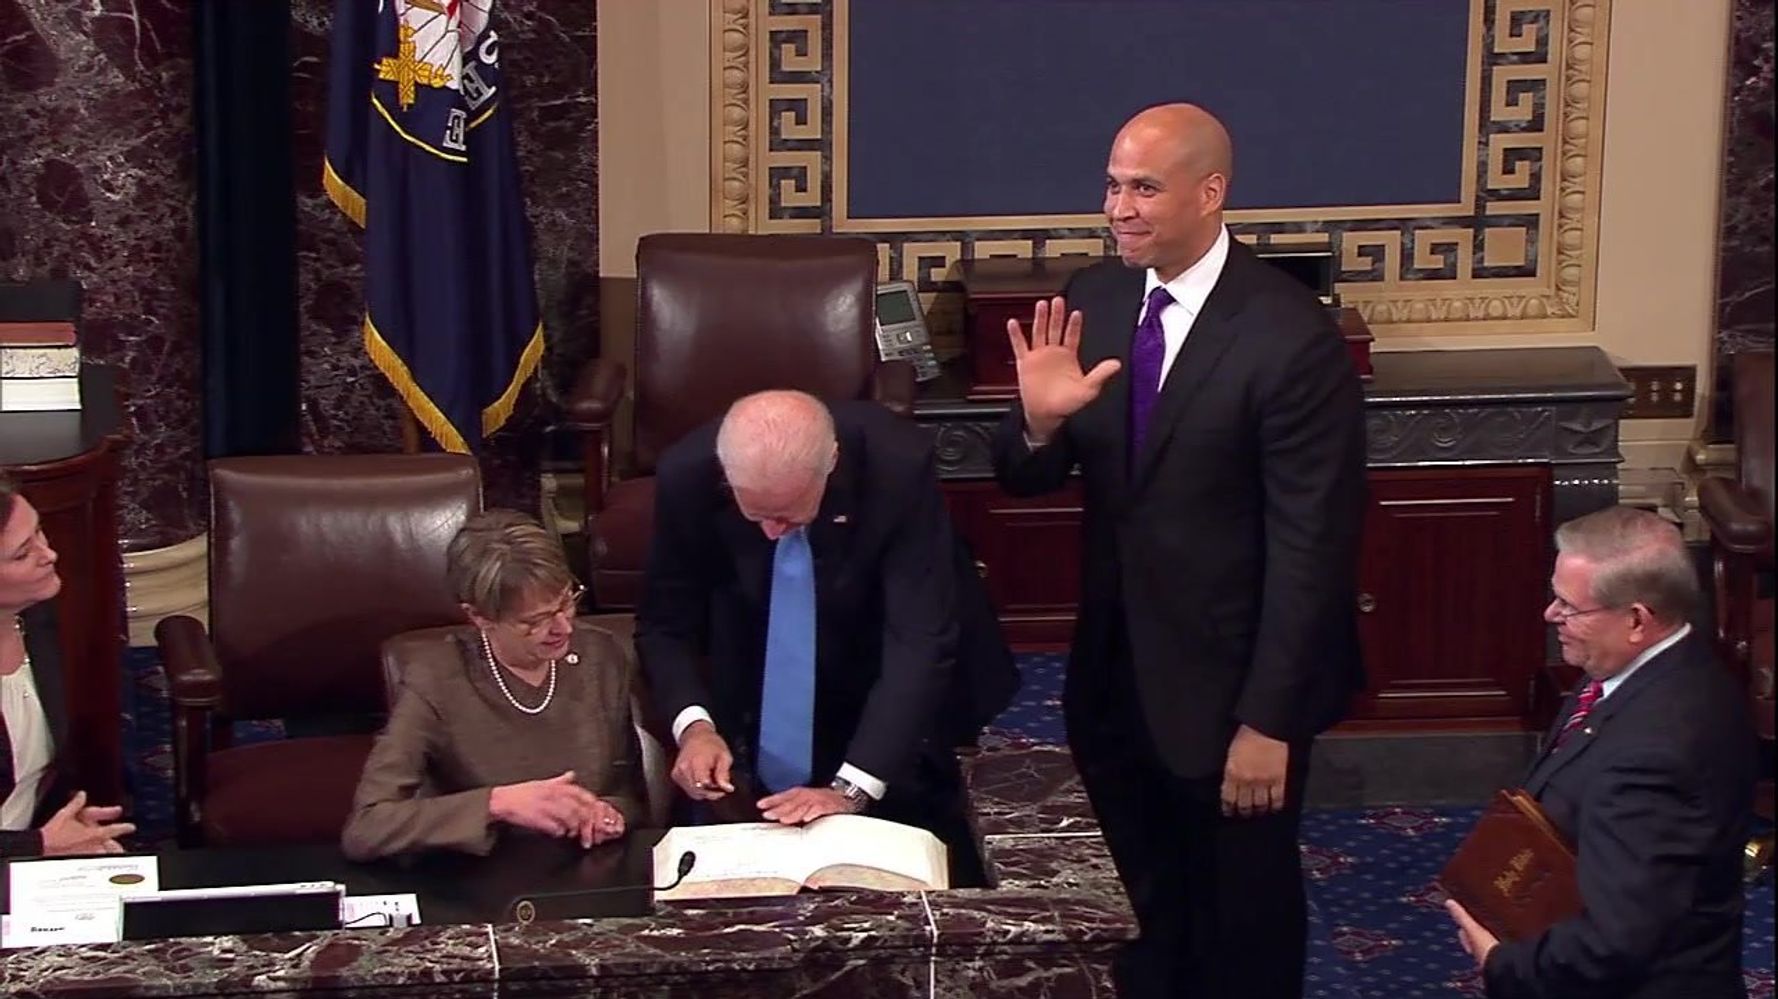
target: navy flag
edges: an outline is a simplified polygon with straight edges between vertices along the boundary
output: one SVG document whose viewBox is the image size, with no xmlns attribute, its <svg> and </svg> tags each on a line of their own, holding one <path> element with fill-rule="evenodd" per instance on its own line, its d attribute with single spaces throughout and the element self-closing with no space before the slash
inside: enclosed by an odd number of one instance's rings
<svg viewBox="0 0 1778 999">
<path fill-rule="evenodd" d="M 363 333 L 368 354 L 437 443 L 448 451 L 468 452 L 508 420 L 521 388 L 539 364 L 543 346 L 510 117 L 504 108 L 492 0 L 339 0 L 334 14 L 324 184 L 335 204 L 364 229 L 366 302 Z"/>
</svg>

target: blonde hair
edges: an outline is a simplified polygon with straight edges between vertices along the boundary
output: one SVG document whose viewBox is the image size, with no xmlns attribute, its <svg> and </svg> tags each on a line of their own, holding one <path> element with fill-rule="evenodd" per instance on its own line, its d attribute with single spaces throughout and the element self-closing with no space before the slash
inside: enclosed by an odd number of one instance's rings
<svg viewBox="0 0 1778 999">
<path fill-rule="evenodd" d="M 458 600 L 488 619 L 501 620 L 528 595 L 535 593 L 553 594 L 568 588 L 575 581 L 558 540 L 535 519 L 515 510 L 491 509 L 470 518 L 452 539 L 447 550 L 447 579 Z"/>
</svg>

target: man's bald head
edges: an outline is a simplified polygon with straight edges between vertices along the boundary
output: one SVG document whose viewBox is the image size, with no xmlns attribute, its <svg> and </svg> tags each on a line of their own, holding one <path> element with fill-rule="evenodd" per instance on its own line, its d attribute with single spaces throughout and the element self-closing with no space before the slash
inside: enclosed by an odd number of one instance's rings
<svg viewBox="0 0 1778 999">
<path fill-rule="evenodd" d="M 838 449 L 833 415 L 819 399 L 798 391 L 774 390 L 749 395 L 732 404 L 718 430 L 715 450 L 725 477 L 744 516 L 760 525 L 773 540 L 792 528 L 808 523 L 814 516 L 824 493 L 826 478 L 836 465 Z"/>
<path fill-rule="evenodd" d="M 1222 215 L 1232 170 L 1232 146 L 1226 129 L 1212 114 L 1195 105 L 1179 103 L 1149 107 L 1131 118 L 1118 132 L 1109 155 L 1104 209 L 1122 258 L 1128 266 L 1153 268 L 1162 282 L 1172 280 L 1203 256 L 1223 230 Z"/>
<path fill-rule="evenodd" d="M 1121 128 L 1117 140 L 1122 141 L 1128 133 L 1134 139 L 1164 148 L 1170 147 L 1194 176 L 1201 177 L 1213 173 L 1221 174 L 1226 182 L 1232 180 L 1232 143 L 1227 130 L 1217 118 L 1199 106 L 1187 103 L 1173 103 L 1148 107 L 1134 116 Z"/>
</svg>

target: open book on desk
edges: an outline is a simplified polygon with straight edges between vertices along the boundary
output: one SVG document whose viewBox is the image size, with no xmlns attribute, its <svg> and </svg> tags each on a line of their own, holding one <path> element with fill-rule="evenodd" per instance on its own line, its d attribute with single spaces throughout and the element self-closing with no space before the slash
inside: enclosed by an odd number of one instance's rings
<svg viewBox="0 0 1778 999">
<path fill-rule="evenodd" d="M 828 815 L 800 827 L 761 822 L 678 827 L 668 831 L 653 849 L 655 884 L 672 884 L 684 853 L 696 853 L 694 866 L 674 889 L 655 893 L 658 900 L 788 895 L 807 888 L 857 888 L 896 891 L 945 890 L 949 885 L 946 846 L 926 830 L 866 816 Z"/>
</svg>

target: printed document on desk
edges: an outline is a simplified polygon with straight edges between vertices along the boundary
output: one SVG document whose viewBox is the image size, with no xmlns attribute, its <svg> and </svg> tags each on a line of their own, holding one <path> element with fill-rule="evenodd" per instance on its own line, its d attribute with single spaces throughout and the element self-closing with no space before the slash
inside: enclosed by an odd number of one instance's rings
<svg viewBox="0 0 1778 999">
<path fill-rule="evenodd" d="M 9 866 L 10 912 L 0 936 L 0 946 L 15 947 L 55 944 L 116 942 L 119 937 L 119 899 L 125 895 L 151 893 L 158 890 L 158 858 L 151 856 L 109 856 L 12 862 Z"/>
<path fill-rule="evenodd" d="M 655 884 L 672 884 L 681 858 L 687 851 L 697 855 L 692 868 L 676 888 L 655 893 L 658 900 L 787 895 L 806 888 L 854 888 L 896 891 L 945 890 L 948 886 L 947 847 L 927 830 L 866 816 L 829 815 L 802 826 L 785 826 L 773 823 L 744 823 L 682 827 L 670 830 L 653 849 Z"/>
</svg>

